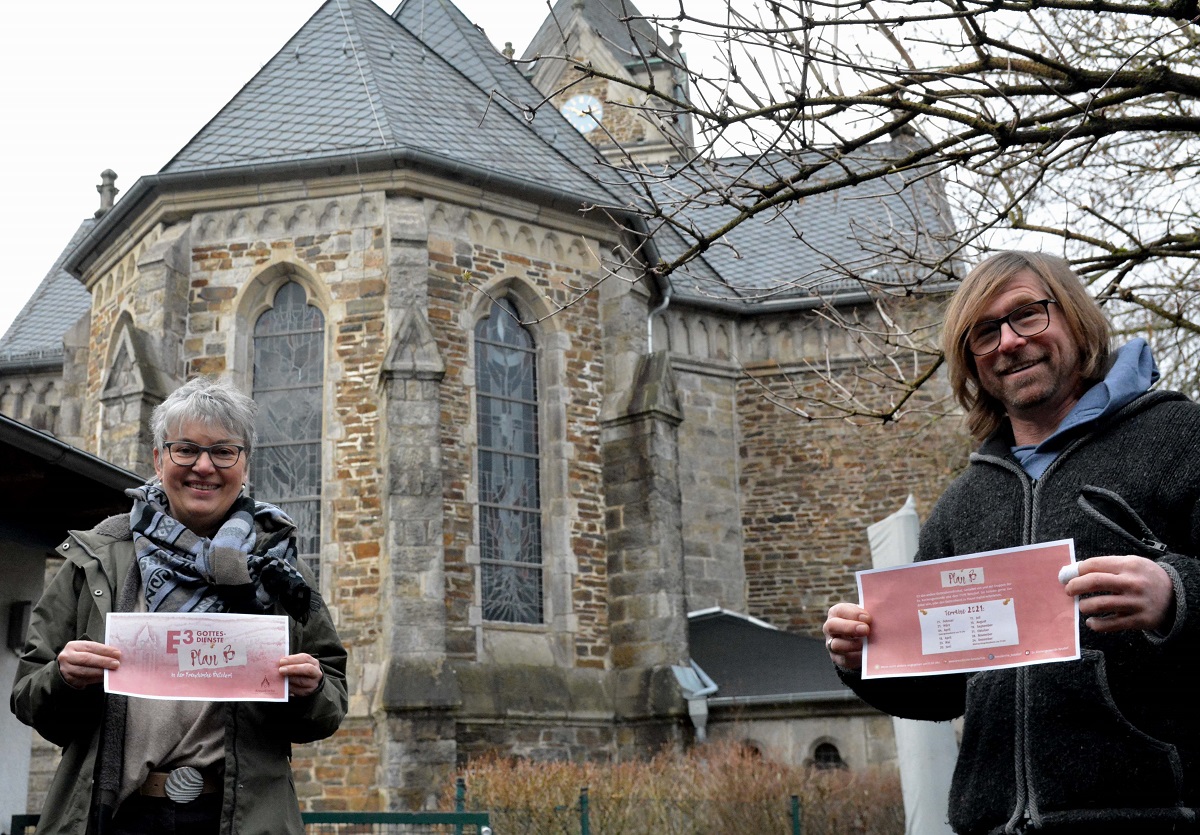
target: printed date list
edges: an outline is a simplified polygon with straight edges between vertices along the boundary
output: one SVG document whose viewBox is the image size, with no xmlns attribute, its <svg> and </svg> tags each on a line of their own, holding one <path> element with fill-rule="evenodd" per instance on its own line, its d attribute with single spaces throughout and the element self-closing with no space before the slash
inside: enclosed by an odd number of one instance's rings
<svg viewBox="0 0 1200 835">
<path fill-rule="evenodd" d="M 1019 643 L 1014 599 L 1006 598 L 918 610 L 923 654 L 928 655 L 992 647 L 1015 645 Z"/>
</svg>

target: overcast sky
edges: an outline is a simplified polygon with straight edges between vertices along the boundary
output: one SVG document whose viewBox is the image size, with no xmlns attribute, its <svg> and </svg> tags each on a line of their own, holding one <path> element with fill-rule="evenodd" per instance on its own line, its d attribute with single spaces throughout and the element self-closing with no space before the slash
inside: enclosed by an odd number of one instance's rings
<svg viewBox="0 0 1200 835">
<path fill-rule="evenodd" d="M 123 195 L 139 176 L 156 173 L 285 43 L 321 5 L 322 0 L 206 0 L 201 4 L 169 0 L 58 0 L 7 4 L 0 37 L 0 105 L 0 248 L 4 261 L 0 300 L 0 335 L 6 330 L 83 219 L 91 216 L 100 203 L 96 189 L 102 169 L 114 169 Z M 548 12 L 546 0 L 454 0 L 469 19 L 483 27 L 495 45 L 511 40 L 520 54 Z M 645 12 L 664 3 L 647 0 L 638 5 Z M 390 13 L 400 1 L 378 3 Z"/>
</svg>

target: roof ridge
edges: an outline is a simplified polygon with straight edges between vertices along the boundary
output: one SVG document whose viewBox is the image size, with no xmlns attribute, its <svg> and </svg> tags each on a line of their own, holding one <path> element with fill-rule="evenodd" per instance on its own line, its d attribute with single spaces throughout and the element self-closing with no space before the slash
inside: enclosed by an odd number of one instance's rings
<svg viewBox="0 0 1200 835">
<path fill-rule="evenodd" d="M 333 153 L 383 149 L 401 144 L 394 124 L 387 114 L 386 98 L 373 57 L 366 47 L 369 37 L 371 21 L 362 16 L 379 15 L 379 20 L 394 24 L 390 16 L 372 0 L 324 0 L 316 10 L 267 62 L 224 104 L 162 168 L 159 173 L 171 173 L 178 170 L 217 167 L 256 161 L 250 157 L 223 160 L 213 163 L 183 162 L 224 126 L 220 122 L 247 122 L 246 118 L 235 114 L 257 91 L 257 84 L 270 85 L 273 76 L 287 72 L 280 67 L 280 61 L 294 60 L 298 63 L 310 57 L 311 52 L 320 53 L 320 42 L 310 42 L 306 53 L 301 47 L 303 38 L 312 39 L 323 15 L 337 14 L 340 32 L 343 37 L 342 50 L 345 55 L 348 45 L 354 57 L 357 81 L 372 116 L 369 133 L 379 139 L 364 143 L 362 136 L 350 143 L 326 143 L 324 151 Z M 334 114 L 331 120 L 333 126 L 344 126 L 348 120 L 345 114 Z M 319 122 L 321 118 L 315 105 L 303 114 Z M 321 156 L 310 149 L 304 156 Z M 347 23 L 347 12 L 353 24 Z"/>
<path fill-rule="evenodd" d="M 428 29 L 424 40 L 370 0 L 328 0 L 162 170 L 162 175 L 209 171 L 408 150 L 442 159 L 450 166 L 463 165 L 541 187 L 549 182 L 584 203 L 621 206 L 625 201 L 582 156 L 585 149 L 573 143 L 584 142 L 591 158 L 600 160 L 593 148 L 564 121 L 559 128 L 532 127 L 516 105 L 489 95 L 479 82 L 496 77 L 502 60 L 480 31 L 445 0 L 427 2 L 442 35 Z M 507 75 L 501 89 L 516 90 L 516 79 Z"/>
<path fill-rule="evenodd" d="M 375 77 L 376 72 L 370 51 L 365 48 L 365 36 L 359 28 L 359 23 L 355 10 L 355 5 L 360 7 L 364 4 L 370 7 L 366 14 L 377 13 L 391 19 L 383 9 L 371 0 L 344 0 L 351 5 L 348 11 L 356 24 L 352 33 L 342 9 L 342 0 L 332 0 L 336 5 L 343 24 L 347 31 L 347 38 L 354 52 L 355 59 L 376 126 L 380 133 L 381 147 L 387 147 L 395 142 L 395 134 L 389 119 L 386 135 L 379 111 L 385 111 L 384 98 Z M 355 36 L 363 47 L 359 49 L 353 45 Z M 376 97 L 380 105 L 376 108 Z"/>
<path fill-rule="evenodd" d="M 297 29 L 271 58 L 266 62 L 224 103 L 160 169 L 158 173 L 166 173 L 173 163 L 198 141 L 202 135 L 229 109 L 231 105 L 261 77 L 266 73 L 273 63 L 297 39 L 329 3 L 337 2 L 337 0 L 325 0 L 307 20 Z"/>
</svg>

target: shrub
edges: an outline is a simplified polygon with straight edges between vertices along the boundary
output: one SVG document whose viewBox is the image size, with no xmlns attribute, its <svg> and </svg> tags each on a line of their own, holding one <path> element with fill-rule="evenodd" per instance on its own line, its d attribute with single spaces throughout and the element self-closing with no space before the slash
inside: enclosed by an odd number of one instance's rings
<svg viewBox="0 0 1200 835">
<path fill-rule="evenodd" d="M 790 796 L 799 796 L 804 835 L 902 835 L 905 826 L 898 775 L 881 771 L 824 770 L 776 763 L 735 744 L 716 743 L 694 748 L 685 754 L 664 752 L 649 760 L 607 764 L 533 761 L 490 757 L 475 761 L 460 773 L 467 783 L 469 808 L 490 811 L 493 829 L 501 835 L 569 835 L 580 832 L 580 791 L 586 786 L 591 835 L 698 835 L 702 833 L 791 834 Z"/>
</svg>

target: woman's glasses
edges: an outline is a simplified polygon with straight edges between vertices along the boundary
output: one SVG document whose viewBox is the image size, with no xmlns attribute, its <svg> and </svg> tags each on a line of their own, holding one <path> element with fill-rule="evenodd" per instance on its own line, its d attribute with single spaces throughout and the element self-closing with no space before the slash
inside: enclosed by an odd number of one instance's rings
<svg viewBox="0 0 1200 835">
<path fill-rule="evenodd" d="M 207 452 L 213 465 L 218 468 L 230 468 L 238 462 L 245 447 L 240 445 L 228 444 L 219 444 L 206 446 L 184 441 L 170 441 L 163 444 L 173 462 L 178 466 L 191 467 L 197 462 L 201 454 Z"/>
</svg>

